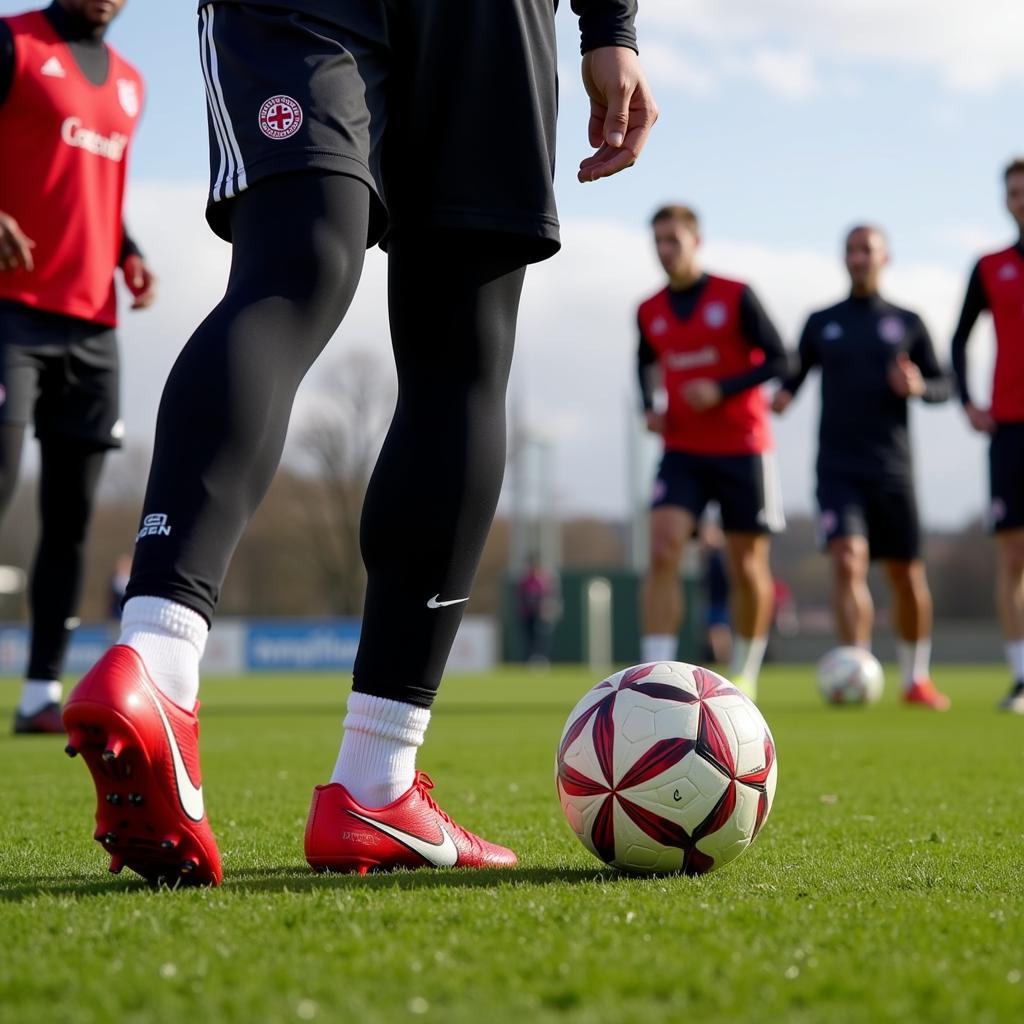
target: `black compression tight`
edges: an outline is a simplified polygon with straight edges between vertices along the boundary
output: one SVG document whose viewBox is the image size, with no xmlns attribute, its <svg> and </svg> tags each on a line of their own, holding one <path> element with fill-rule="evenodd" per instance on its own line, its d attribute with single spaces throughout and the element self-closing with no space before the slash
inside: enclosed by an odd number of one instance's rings
<svg viewBox="0 0 1024 1024">
<path fill-rule="evenodd" d="M 518 254 L 466 232 L 441 238 L 395 238 L 389 253 L 389 302 L 392 338 L 399 383 L 397 409 L 366 495 L 361 526 L 361 545 L 368 576 L 363 631 L 354 670 L 354 690 L 396 698 L 430 707 L 462 616 L 499 495 L 505 464 L 505 395 L 512 357 L 519 301 L 525 272 Z"/>
<path fill-rule="evenodd" d="M 364 259 L 370 197 L 366 184 L 346 176 L 305 174 L 268 178 L 234 200 L 232 215 L 233 255 L 226 295 L 190 338 L 172 369 L 161 399 L 151 469 L 127 597 L 147 595 L 173 599 L 212 619 L 228 564 L 247 522 L 263 498 L 280 461 L 293 402 L 298 385 L 341 321 L 355 292 Z"/>
<path fill-rule="evenodd" d="M 24 442 L 25 427 L 21 425 L 5 424 L 0 426 L 0 524 L 2 522 L 17 486 Z"/>
<path fill-rule="evenodd" d="M 31 637 L 27 678 L 42 680 L 60 679 L 83 587 L 86 537 L 106 448 L 72 438 L 54 437 L 41 440 L 41 465 L 39 486 L 40 536 L 31 575 L 29 594 Z M 5 426 L 0 429 L 0 516 L 5 512 L 16 485 L 23 443 L 24 427 Z"/>
<path fill-rule="evenodd" d="M 525 260 L 509 242 L 478 232 L 427 233 L 394 237 L 389 248 L 389 304 L 399 387 L 398 407 L 367 495 L 360 539 L 369 577 L 362 637 L 355 672 L 356 690 L 427 706 L 433 701 L 497 503 L 505 458 L 505 396 Z M 189 342 L 172 371 L 161 403 L 153 463 L 128 596 L 164 596 L 212 617 L 231 554 L 278 466 L 296 387 L 346 312 L 361 270 L 369 208 L 367 186 L 344 176 L 301 174 L 268 179 L 241 195 L 232 211 L 233 264 L 226 296 Z"/>
</svg>

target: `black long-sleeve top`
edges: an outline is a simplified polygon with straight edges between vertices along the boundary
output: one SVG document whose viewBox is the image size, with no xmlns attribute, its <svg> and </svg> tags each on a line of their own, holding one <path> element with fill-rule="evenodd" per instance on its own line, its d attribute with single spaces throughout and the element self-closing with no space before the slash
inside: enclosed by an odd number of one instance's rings
<svg viewBox="0 0 1024 1024">
<path fill-rule="evenodd" d="M 896 394 L 887 380 L 890 368 L 898 353 L 905 353 L 919 368 L 926 387 L 922 400 L 929 403 L 943 402 L 951 395 L 951 381 L 938 362 L 929 333 L 920 316 L 876 296 L 851 297 L 833 307 L 812 314 L 805 327 L 798 348 L 799 369 L 782 383 L 783 389 L 795 395 L 811 370 L 821 368 L 821 408 L 819 434 L 818 470 L 866 477 L 905 480 L 912 472 L 908 425 L 908 400 Z"/>
</svg>

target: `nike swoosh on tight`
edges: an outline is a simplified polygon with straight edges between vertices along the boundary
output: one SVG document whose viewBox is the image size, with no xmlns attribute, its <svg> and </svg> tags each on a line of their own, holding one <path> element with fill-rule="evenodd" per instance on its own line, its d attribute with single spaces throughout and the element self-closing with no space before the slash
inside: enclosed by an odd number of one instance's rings
<svg viewBox="0 0 1024 1024">
<path fill-rule="evenodd" d="M 354 817 L 375 828 L 416 852 L 428 862 L 439 867 L 454 867 L 458 860 L 458 849 L 453 839 L 443 825 L 439 825 L 443 838 L 440 843 L 431 843 L 424 839 L 353 811 L 349 809 L 348 813 Z"/>
<path fill-rule="evenodd" d="M 143 678 L 142 685 L 156 707 L 163 725 L 170 748 L 176 784 L 182 809 L 190 819 L 197 822 L 201 821 L 204 815 L 204 807 L 202 787 L 196 787 L 190 777 L 182 756 L 173 730 L 163 709 L 159 695 L 155 693 L 148 683 Z"/>
<path fill-rule="evenodd" d="M 467 602 L 469 598 L 465 598 L 446 601 L 438 601 L 439 593 L 427 601 L 427 607 L 431 609 L 438 609 L 461 603 Z"/>
</svg>

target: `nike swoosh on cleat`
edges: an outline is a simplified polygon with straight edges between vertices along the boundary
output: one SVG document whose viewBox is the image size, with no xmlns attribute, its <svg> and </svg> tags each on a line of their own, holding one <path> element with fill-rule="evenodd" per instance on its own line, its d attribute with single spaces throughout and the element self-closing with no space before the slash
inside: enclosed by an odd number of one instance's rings
<svg viewBox="0 0 1024 1024">
<path fill-rule="evenodd" d="M 399 829 L 394 828 L 379 821 L 349 810 L 349 814 L 405 845 L 424 858 L 427 862 L 439 867 L 454 867 L 458 860 L 458 849 L 453 839 L 443 825 L 439 825 L 443 838 L 440 843 L 431 843 L 424 839 Z"/>
<path fill-rule="evenodd" d="M 438 601 L 439 593 L 427 601 L 427 607 L 431 609 L 438 609 L 461 603 L 467 602 L 469 598 L 465 598 L 446 601 Z"/>
<path fill-rule="evenodd" d="M 175 780 L 181 806 L 186 815 L 192 820 L 198 822 L 204 817 L 204 804 L 201 786 L 196 787 L 190 777 L 173 730 L 162 707 L 160 698 L 143 678 L 142 684 L 159 713 L 171 751 Z"/>
</svg>

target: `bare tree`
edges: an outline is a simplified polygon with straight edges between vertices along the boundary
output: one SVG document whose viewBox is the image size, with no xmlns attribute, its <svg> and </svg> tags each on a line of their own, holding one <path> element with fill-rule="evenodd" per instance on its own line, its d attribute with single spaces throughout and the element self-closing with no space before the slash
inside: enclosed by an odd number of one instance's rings
<svg viewBox="0 0 1024 1024">
<path fill-rule="evenodd" d="M 333 364 L 318 389 L 317 400 L 299 435 L 299 450 L 312 475 L 314 499 L 304 503 L 304 516 L 311 534 L 314 571 L 320 575 L 330 609 L 336 614 L 357 615 L 361 612 L 365 586 L 365 574 L 359 550 L 359 520 L 367 485 L 394 409 L 396 389 L 392 373 L 375 353 L 358 350 L 347 353 Z"/>
</svg>

